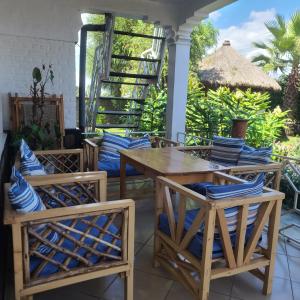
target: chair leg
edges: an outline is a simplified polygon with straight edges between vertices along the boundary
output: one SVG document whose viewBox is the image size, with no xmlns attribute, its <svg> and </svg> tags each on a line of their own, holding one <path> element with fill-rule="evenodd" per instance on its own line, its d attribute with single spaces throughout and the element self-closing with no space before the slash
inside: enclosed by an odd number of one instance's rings
<svg viewBox="0 0 300 300">
<path fill-rule="evenodd" d="M 128 300 L 133 300 L 133 271 L 131 270 L 126 273 L 125 282 L 125 299 Z"/>
<path fill-rule="evenodd" d="M 265 268 L 265 275 L 263 289 L 263 294 L 267 295 L 271 293 L 272 291 L 273 276 L 274 272 L 276 253 L 275 255 L 278 239 L 278 235 L 280 220 L 281 209 L 282 201 L 276 201 L 276 203 L 273 208 L 271 212 L 269 220 L 268 235 L 268 242 L 267 257 L 270 261 L 270 265 Z"/>
</svg>

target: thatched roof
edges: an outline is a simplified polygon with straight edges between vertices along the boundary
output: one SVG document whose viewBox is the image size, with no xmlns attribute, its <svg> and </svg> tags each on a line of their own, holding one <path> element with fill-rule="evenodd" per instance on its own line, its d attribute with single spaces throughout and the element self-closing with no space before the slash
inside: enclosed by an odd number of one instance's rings
<svg viewBox="0 0 300 300">
<path fill-rule="evenodd" d="M 243 88 L 251 88 L 259 90 L 270 90 L 279 91 L 281 88 L 277 81 L 267 75 L 263 70 L 252 63 L 232 48 L 229 41 L 225 41 L 222 46 L 216 52 L 202 60 L 199 64 L 199 77 L 202 83 L 207 86 L 212 87 L 225 86 Z"/>
</svg>

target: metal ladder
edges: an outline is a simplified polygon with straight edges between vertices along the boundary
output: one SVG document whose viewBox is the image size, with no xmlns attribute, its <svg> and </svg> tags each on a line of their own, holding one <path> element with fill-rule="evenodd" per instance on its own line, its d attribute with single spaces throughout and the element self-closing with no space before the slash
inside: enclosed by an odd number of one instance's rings
<svg viewBox="0 0 300 300">
<path fill-rule="evenodd" d="M 114 30 L 115 20 L 114 16 L 110 14 L 106 14 L 106 29 L 104 33 L 102 41 L 95 50 L 93 67 L 90 90 L 86 114 L 86 123 L 88 131 L 95 132 L 96 129 L 121 128 L 129 130 L 139 128 L 140 120 L 143 112 L 145 99 L 146 99 L 150 85 L 157 84 L 160 79 L 165 54 L 166 42 L 163 29 L 157 26 L 155 26 L 153 35 L 150 35 Z M 140 57 L 116 54 L 112 53 L 112 47 L 115 35 L 125 35 L 133 38 L 152 39 L 152 47 L 140 54 Z M 112 59 L 139 62 L 137 71 L 133 73 L 117 72 L 111 69 L 111 63 Z M 118 96 L 106 93 L 116 86 L 122 85 L 131 86 L 133 90 L 125 95 Z M 110 122 L 113 118 L 114 122 Z"/>
</svg>

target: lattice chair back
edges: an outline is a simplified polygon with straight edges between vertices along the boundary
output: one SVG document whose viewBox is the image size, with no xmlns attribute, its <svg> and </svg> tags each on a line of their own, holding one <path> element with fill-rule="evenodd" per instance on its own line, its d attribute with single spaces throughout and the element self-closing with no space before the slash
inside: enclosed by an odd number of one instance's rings
<svg viewBox="0 0 300 300">
<path fill-rule="evenodd" d="M 281 205 L 284 194 L 265 188 L 263 194 L 250 196 L 245 195 L 237 198 L 227 198 L 216 200 L 211 199 L 163 177 L 158 177 L 157 182 L 156 214 L 155 251 L 154 257 L 156 265 L 160 265 L 170 272 L 198 299 L 208 299 L 210 281 L 222 277 L 230 276 L 242 272 L 249 271 L 264 281 L 264 293 L 270 293 L 274 264 L 274 255 L 277 244 Z M 214 183 L 219 185 L 223 184 L 240 183 L 245 181 L 216 171 L 214 175 Z M 261 238 L 264 226 L 269 221 L 268 245 L 261 245 Z"/>
<path fill-rule="evenodd" d="M 44 150 L 34 151 L 35 155 L 39 161 L 44 167 L 48 174 L 60 174 L 67 173 L 84 172 L 84 160 L 83 149 L 59 149 L 57 150 Z M 18 152 L 16 156 L 15 164 L 18 168 L 20 165 L 20 155 Z"/>
<path fill-rule="evenodd" d="M 70 175 L 31 176 L 28 180 L 40 196 L 47 209 L 39 212 L 24 214 L 19 214 L 11 208 L 7 196 L 5 203 L 5 223 L 12 225 L 14 254 L 15 286 L 16 300 L 54 288 L 108 275 L 121 273 L 125 274 L 127 286 L 126 299 L 133 300 L 133 255 L 134 233 L 134 202 L 130 200 L 123 200 L 111 202 L 106 202 L 106 172 L 89 172 Z M 6 195 L 10 184 L 5 184 Z"/>
</svg>

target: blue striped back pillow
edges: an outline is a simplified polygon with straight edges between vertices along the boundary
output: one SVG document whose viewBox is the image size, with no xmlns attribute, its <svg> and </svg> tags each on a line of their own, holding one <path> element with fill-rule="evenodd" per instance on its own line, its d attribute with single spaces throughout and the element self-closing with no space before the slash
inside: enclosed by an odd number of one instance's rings
<svg viewBox="0 0 300 300">
<path fill-rule="evenodd" d="M 100 150 L 100 158 L 98 159 L 104 160 L 119 159 L 120 157 L 119 151 L 121 150 L 128 149 L 131 140 L 128 138 L 106 132 L 104 132 L 104 134 L 101 145 Z"/>
<path fill-rule="evenodd" d="M 28 213 L 36 211 L 41 211 L 46 209 L 42 201 L 39 196 L 33 188 L 23 177 L 16 169 L 14 166 L 12 169 L 11 182 L 11 186 L 8 191 L 8 195 L 10 202 L 12 206 L 17 212 L 24 213 Z"/>
<path fill-rule="evenodd" d="M 46 210 L 46 208 L 38 194 L 34 189 L 23 177 L 17 170 L 15 167 L 13 167 L 11 177 L 11 186 L 8 191 L 8 195 L 10 202 L 12 206 L 17 212 L 22 213 L 28 213 L 41 211 Z M 40 225 L 36 225 L 34 228 L 37 233 L 44 236 L 46 239 L 53 243 L 57 242 L 59 238 L 57 233 L 51 230 L 49 231 L 47 224 L 42 224 Z M 51 252 L 51 248 L 43 244 L 38 246 L 37 251 L 43 254 Z M 30 239 L 29 243 L 32 244 L 36 242 L 36 239 Z M 48 232 L 45 236 L 44 232 Z"/>
<path fill-rule="evenodd" d="M 225 165 L 223 166 L 228 166 L 237 165 L 238 159 L 239 159 L 240 153 L 245 143 L 243 139 L 234 138 L 230 138 L 214 136 L 213 139 L 213 144 L 211 153 L 210 160 L 218 164 Z"/>
<path fill-rule="evenodd" d="M 242 150 L 239 157 L 238 164 L 239 166 L 244 165 L 269 164 L 268 163 L 270 162 L 270 158 L 272 154 L 272 147 L 260 148 L 253 148 L 245 145 Z"/>
<path fill-rule="evenodd" d="M 138 149 L 147 148 L 151 148 L 151 144 L 150 140 L 148 136 L 147 136 L 140 138 L 136 139 L 132 139 L 129 145 L 129 149 Z"/>
<path fill-rule="evenodd" d="M 206 191 L 207 191 L 206 196 L 211 199 L 216 200 L 227 198 L 243 197 L 259 195 L 263 193 L 264 180 L 265 176 L 264 173 L 260 173 L 254 181 L 245 183 L 238 184 L 220 185 L 213 185 L 207 186 Z M 238 219 L 239 207 L 232 207 L 224 210 L 228 228 L 229 232 L 232 232 L 236 230 Z M 247 225 L 253 224 L 255 222 L 256 218 L 258 212 L 259 204 L 255 203 L 250 205 L 249 204 Z"/>
<path fill-rule="evenodd" d="M 20 170 L 23 176 L 46 175 L 48 175 L 47 174 L 43 166 L 36 157 L 29 147 L 23 138 L 21 141 L 20 150 L 21 159 L 20 164 Z"/>
</svg>

